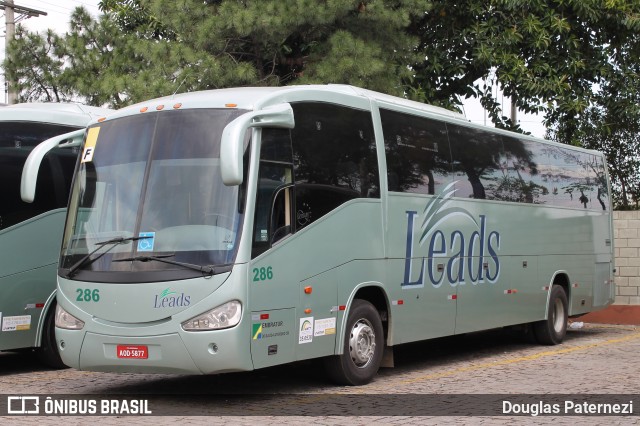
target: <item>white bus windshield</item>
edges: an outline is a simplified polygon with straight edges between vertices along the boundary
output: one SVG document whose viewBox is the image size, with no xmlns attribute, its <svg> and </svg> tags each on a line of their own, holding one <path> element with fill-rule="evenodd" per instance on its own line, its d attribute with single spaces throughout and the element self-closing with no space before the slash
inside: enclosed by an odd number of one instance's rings
<svg viewBox="0 0 640 426">
<path fill-rule="evenodd" d="M 220 137 L 225 125 L 244 112 L 238 110 L 194 109 L 178 111 L 156 112 L 107 121 L 89 128 L 72 191 L 61 256 L 61 275 L 75 278 L 99 281 L 111 272 L 120 272 L 109 277 L 111 282 L 152 281 L 162 274 L 171 279 L 183 279 L 202 275 L 194 265 L 209 271 L 222 270 L 234 261 L 241 229 L 242 215 L 241 188 L 223 186 L 219 169 Z"/>
</svg>

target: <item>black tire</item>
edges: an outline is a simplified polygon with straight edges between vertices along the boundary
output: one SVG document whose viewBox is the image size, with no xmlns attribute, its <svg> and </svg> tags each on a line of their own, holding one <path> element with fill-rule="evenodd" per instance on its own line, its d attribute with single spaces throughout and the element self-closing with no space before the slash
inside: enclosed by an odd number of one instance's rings
<svg viewBox="0 0 640 426">
<path fill-rule="evenodd" d="M 330 357 L 325 360 L 325 368 L 330 378 L 336 383 L 342 385 L 362 385 L 370 382 L 376 375 L 380 366 L 384 349 L 384 333 L 379 313 L 371 303 L 365 300 L 355 299 L 349 312 L 345 332 L 343 354 Z"/>
<path fill-rule="evenodd" d="M 57 347 L 57 343 L 55 337 L 55 320 L 56 302 L 53 302 L 48 312 L 45 320 L 41 342 L 41 346 L 36 351 L 38 357 L 41 362 L 47 366 L 56 369 L 60 369 L 69 368 L 62 361 Z"/>
<path fill-rule="evenodd" d="M 548 308 L 547 319 L 533 324 L 533 329 L 537 342 L 544 345 L 553 345 L 560 344 L 563 340 L 566 334 L 568 319 L 568 303 L 565 291 L 560 285 L 553 285 L 549 298 L 549 304 Z"/>
</svg>

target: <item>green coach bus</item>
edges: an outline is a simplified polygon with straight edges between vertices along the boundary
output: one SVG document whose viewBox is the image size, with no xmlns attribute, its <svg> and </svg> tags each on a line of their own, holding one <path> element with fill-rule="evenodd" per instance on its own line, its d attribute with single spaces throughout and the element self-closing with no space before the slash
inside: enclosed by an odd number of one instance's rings
<svg viewBox="0 0 640 426">
<path fill-rule="evenodd" d="M 568 318 L 606 307 L 614 299 L 612 218 L 609 182 L 604 157 L 599 153 L 469 123 L 461 114 L 347 85 L 225 89 L 176 95 L 125 108 L 89 126 L 72 187 L 58 270 L 57 344 L 63 361 L 72 367 L 93 371 L 179 373 L 212 373 L 244 371 L 319 357 L 325 358 L 328 375 L 339 383 L 357 385 L 369 382 L 397 344 L 506 326 L 525 325 L 542 344 L 558 344 L 564 339 Z"/>
<path fill-rule="evenodd" d="M 44 158 L 38 174 L 34 175 L 33 189 L 37 191 L 37 196 L 28 203 L 22 201 L 20 196 L 21 178 L 26 159 L 40 143 L 51 138 L 56 145 L 74 138 L 69 133 L 85 127 L 92 120 L 104 114 L 106 110 L 77 104 L 45 103 L 24 103 L 0 108 L 0 199 L 0 324 L 0 351 L 36 348 L 43 362 L 53 367 L 64 367 L 57 352 L 54 334 L 54 318 L 57 262 L 71 183 L 78 153 L 68 149 L 54 149 Z M 82 139 L 82 131 L 77 138 Z M 66 136 L 53 138 L 62 134 Z"/>
</svg>

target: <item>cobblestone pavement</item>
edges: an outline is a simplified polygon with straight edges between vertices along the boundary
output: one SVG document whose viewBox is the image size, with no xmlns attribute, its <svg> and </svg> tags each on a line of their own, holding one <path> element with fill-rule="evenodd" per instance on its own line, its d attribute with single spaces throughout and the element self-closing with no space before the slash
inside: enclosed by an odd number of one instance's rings
<svg viewBox="0 0 640 426">
<path fill-rule="evenodd" d="M 188 376 L 83 372 L 70 369 L 53 371 L 41 368 L 30 354 L 0 353 L 0 395 L 77 394 L 81 396 L 96 394 L 124 394 L 161 395 L 161 406 L 181 415 L 166 417 L 0 417 L 0 424 L 51 424 L 80 425 L 95 423 L 107 425 L 172 424 L 310 424 L 330 425 L 345 424 L 364 425 L 374 423 L 386 425 L 433 424 L 508 424 L 517 423 L 566 425 L 583 424 L 639 424 L 640 417 L 593 416 L 571 417 L 545 416 L 455 416 L 495 406 L 511 396 L 520 402 L 528 394 L 549 394 L 550 403 L 597 394 L 596 402 L 610 402 L 605 394 L 620 395 L 624 401 L 635 396 L 634 413 L 640 413 L 640 329 L 629 326 L 607 326 L 586 324 L 583 329 L 569 330 L 565 342 L 558 346 L 538 346 L 519 333 L 500 330 L 459 336 L 400 346 L 395 349 L 395 368 L 382 369 L 376 379 L 368 385 L 359 387 L 337 387 L 327 382 L 318 362 L 305 362 L 246 373 L 237 373 L 212 376 Z M 452 416 L 428 416 L 441 410 Z M 221 412 L 241 415 L 232 417 L 215 415 Z M 369 413 L 376 416 L 354 416 Z"/>
</svg>

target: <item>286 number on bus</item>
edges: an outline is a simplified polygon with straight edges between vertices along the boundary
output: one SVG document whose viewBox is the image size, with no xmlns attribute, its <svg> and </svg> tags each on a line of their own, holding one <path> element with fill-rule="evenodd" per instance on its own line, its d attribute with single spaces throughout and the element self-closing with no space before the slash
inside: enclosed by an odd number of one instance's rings
<svg viewBox="0 0 640 426">
<path fill-rule="evenodd" d="M 78 288 L 76 290 L 77 296 L 76 301 L 81 302 L 97 302 L 100 300 L 99 289 L 84 289 Z"/>
<path fill-rule="evenodd" d="M 254 277 L 253 275 L 253 281 L 255 282 L 260 281 L 271 280 L 273 277 L 273 270 L 271 266 L 267 267 L 255 268 L 253 270 Z"/>
</svg>

